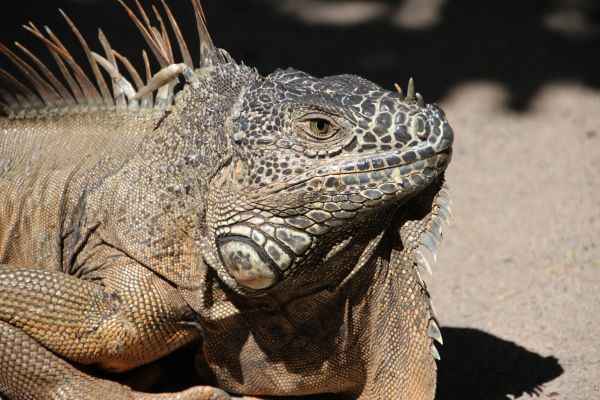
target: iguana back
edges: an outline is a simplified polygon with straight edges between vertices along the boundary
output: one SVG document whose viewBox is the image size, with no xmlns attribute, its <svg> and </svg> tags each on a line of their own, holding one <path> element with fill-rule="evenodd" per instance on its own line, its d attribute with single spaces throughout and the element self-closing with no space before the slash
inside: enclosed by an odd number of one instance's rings
<svg viewBox="0 0 600 400">
<path fill-rule="evenodd" d="M 68 262 L 61 252 L 64 248 L 60 241 L 66 238 L 71 227 L 66 224 L 65 216 L 78 212 L 76 208 L 83 196 L 102 185 L 110 175 L 114 173 L 135 154 L 145 132 L 150 128 L 153 121 L 148 118 L 115 115 L 113 110 L 103 112 L 57 115 L 42 118 L 13 120 L 0 119 L 0 195 L 3 206 L 0 210 L 0 219 L 3 223 L 0 232 L 0 263 L 11 264 L 33 265 L 54 270 L 68 268 Z"/>
</svg>

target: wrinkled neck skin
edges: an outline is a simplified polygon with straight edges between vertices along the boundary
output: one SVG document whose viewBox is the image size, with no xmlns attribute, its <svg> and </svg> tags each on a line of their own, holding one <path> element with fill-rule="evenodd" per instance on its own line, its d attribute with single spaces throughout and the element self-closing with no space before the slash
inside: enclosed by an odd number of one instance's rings
<svg viewBox="0 0 600 400">
<path fill-rule="evenodd" d="M 402 228 L 426 223 L 431 217 L 431 204 L 444 177 L 420 194 L 418 204 L 413 204 L 412 198 L 401 204 L 383 210 L 372 218 L 377 224 L 352 225 L 346 232 L 331 232 L 332 242 L 313 258 L 321 261 L 305 266 L 291 277 L 259 296 L 249 296 L 227 285 L 219 276 L 219 260 L 209 256 L 201 288 L 194 290 L 183 290 L 184 296 L 200 316 L 204 329 L 203 358 L 211 370 L 212 377 L 219 386 L 234 393 L 262 395 L 304 395 L 334 392 L 361 399 L 399 398 L 398 394 L 412 393 L 415 398 L 429 398 L 435 390 L 434 362 L 429 353 L 431 342 L 426 333 L 430 315 L 428 296 L 416 278 L 412 257 L 415 244 L 414 230 Z M 408 376 L 418 376 L 419 382 L 401 380 Z M 411 371 L 415 374 L 400 375 L 395 371 Z"/>
</svg>

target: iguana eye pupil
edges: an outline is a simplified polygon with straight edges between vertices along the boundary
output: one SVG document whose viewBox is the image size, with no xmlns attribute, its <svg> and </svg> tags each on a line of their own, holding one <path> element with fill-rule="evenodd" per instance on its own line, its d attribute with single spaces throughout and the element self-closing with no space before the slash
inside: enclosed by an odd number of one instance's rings
<svg viewBox="0 0 600 400">
<path fill-rule="evenodd" d="M 321 136 L 328 133 L 331 129 L 331 125 L 327 120 L 323 119 L 315 119 L 310 121 L 310 129 L 313 134 Z"/>
</svg>

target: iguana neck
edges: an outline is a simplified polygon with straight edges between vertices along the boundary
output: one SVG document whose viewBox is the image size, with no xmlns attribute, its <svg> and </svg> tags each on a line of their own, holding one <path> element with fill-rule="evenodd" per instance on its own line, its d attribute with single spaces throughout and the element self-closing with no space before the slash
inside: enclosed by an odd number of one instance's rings
<svg viewBox="0 0 600 400">
<path fill-rule="evenodd" d="M 208 195 L 208 186 L 213 177 L 221 170 L 231 157 L 232 151 L 230 143 L 233 136 L 233 121 L 236 116 L 239 100 L 249 86 L 260 77 L 255 70 L 242 66 L 228 64 L 223 66 L 206 68 L 200 71 L 198 80 L 185 86 L 178 95 L 172 108 L 166 112 L 146 138 L 140 147 L 139 156 L 141 160 L 154 176 L 154 190 L 160 192 L 159 197 L 165 208 L 177 218 L 182 215 L 198 215 L 204 212 Z M 190 229 L 189 234 L 198 239 L 205 235 L 205 222 L 202 217 L 190 224 L 186 223 Z"/>
</svg>

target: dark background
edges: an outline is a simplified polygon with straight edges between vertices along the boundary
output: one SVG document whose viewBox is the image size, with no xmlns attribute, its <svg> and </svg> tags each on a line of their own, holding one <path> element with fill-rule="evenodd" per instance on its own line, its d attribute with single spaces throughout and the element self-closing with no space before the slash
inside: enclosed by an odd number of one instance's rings
<svg viewBox="0 0 600 400">
<path fill-rule="evenodd" d="M 600 2 L 592 0 L 399 0 L 346 1 L 338 0 L 205 0 L 204 5 L 211 34 L 216 45 L 228 50 L 234 58 L 256 67 L 264 74 L 280 67 L 292 66 L 318 76 L 353 72 L 390 89 L 395 81 L 405 86 L 408 77 L 414 76 L 419 91 L 428 99 L 439 100 L 455 86 L 468 81 L 486 80 L 503 84 L 512 95 L 510 106 L 523 111 L 539 88 L 550 81 L 563 80 L 578 81 L 595 88 L 600 86 L 599 60 L 600 44 Z M 86 38 L 95 39 L 97 27 L 102 27 L 115 49 L 129 56 L 133 64 L 140 65 L 141 37 L 115 0 L 23 0 L 4 2 L 0 19 L 0 37 L 5 44 L 17 40 L 42 54 L 47 54 L 20 26 L 30 20 L 39 26 L 49 25 L 75 54 L 78 47 L 73 36 L 57 11 L 60 7 L 76 22 Z M 191 4 L 186 0 L 169 1 L 192 50 L 196 48 L 196 36 Z M 95 40 L 90 40 L 90 47 L 100 49 Z M 154 3 L 142 0 L 145 6 Z"/>
</svg>

